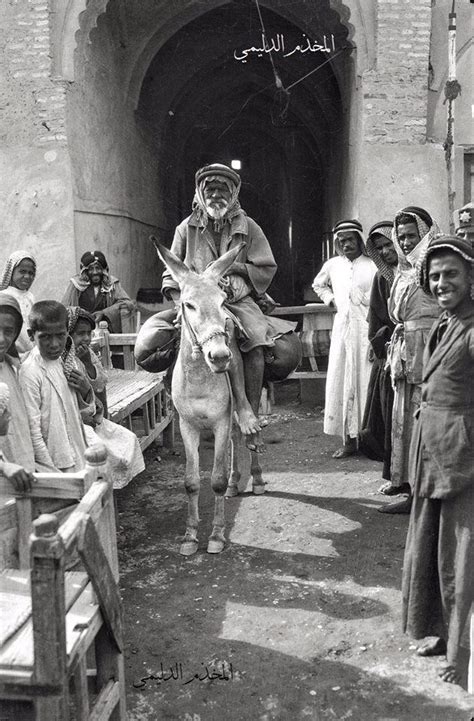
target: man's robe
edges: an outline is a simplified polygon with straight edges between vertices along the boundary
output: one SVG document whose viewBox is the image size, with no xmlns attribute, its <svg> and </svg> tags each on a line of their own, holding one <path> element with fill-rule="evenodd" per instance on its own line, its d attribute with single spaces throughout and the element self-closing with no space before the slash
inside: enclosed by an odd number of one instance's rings
<svg viewBox="0 0 474 721">
<path fill-rule="evenodd" d="M 224 227 L 219 250 L 217 249 L 211 232 L 204 228 L 194 213 L 183 221 L 176 229 L 171 249 L 173 253 L 183 261 L 188 268 L 200 274 L 216 259 L 242 242 L 246 244 L 237 257 L 236 262 L 245 263 L 248 278 L 229 276 L 234 293 L 226 305 L 240 322 L 247 336 L 239 341 L 240 350 L 247 352 L 257 346 L 273 346 L 275 338 L 294 329 L 295 324 L 281 319 L 265 316 L 254 299 L 266 292 L 276 272 L 277 267 L 268 241 L 259 225 L 246 215 L 245 211 L 240 211 L 232 220 L 229 228 L 227 223 Z M 164 294 L 169 289 L 179 289 L 178 285 L 173 279 L 169 271 L 165 268 L 162 286 Z"/>
<path fill-rule="evenodd" d="M 404 560 L 402 589 L 403 601 L 403 629 L 416 639 L 434 635 L 447 640 L 447 661 L 456 665 L 460 646 L 469 647 L 469 621 L 474 598 L 474 481 L 472 471 L 474 408 L 472 389 L 474 385 L 474 311 L 472 307 L 460 316 L 451 316 L 439 341 L 439 331 L 448 314 L 443 315 L 434 325 L 429 337 L 424 355 L 420 410 L 416 422 L 410 452 L 411 475 L 414 481 L 413 502 Z"/>
<path fill-rule="evenodd" d="M 327 372 L 324 423 L 324 432 L 330 435 L 339 435 L 344 439 L 348 437 L 357 438 L 362 422 L 371 367 L 369 359 L 369 347 L 367 314 L 372 283 L 376 270 L 375 263 L 364 255 L 360 255 L 353 262 L 341 256 L 329 259 L 314 280 L 313 289 L 327 306 L 334 300 L 337 310 L 333 325 Z"/>
<path fill-rule="evenodd" d="M 386 361 L 386 344 L 390 341 L 394 328 L 394 324 L 390 318 L 388 311 L 388 301 L 391 285 L 387 279 L 378 271 L 375 276 L 371 292 L 368 316 L 368 336 L 371 344 L 374 357 L 367 393 L 367 398 L 359 444 L 360 450 L 370 458 L 384 462 L 382 477 L 390 481 L 391 441 L 392 415 L 393 405 L 393 392 L 389 369 L 385 369 Z"/>
</svg>

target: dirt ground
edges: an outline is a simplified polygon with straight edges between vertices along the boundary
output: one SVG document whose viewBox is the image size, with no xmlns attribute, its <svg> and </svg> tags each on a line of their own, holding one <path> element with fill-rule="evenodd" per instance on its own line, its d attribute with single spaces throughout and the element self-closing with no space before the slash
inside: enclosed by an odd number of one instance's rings
<svg viewBox="0 0 474 721">
<path fill-rule="evenodd" d="M 467 721 L 474 716 L 474 698 L 458 687 L 444 684 L 436 678 L 441 659 L 422 659 L 413 654 L 414 644 L 400 633 L 401 600 L 400 587 L 403 552 L 408 518 L 377 513 L 377 507 L 388 501 L 376 492 L 380 482 L 381 465 L 359 456 L 337 462 L 330 457 L 339 440 L 322 435 L 322 410 L 298 404 L 296 382 L 281 385 L 265 433 L 268 444 L 263 464 L 267 484 L 265 496 L 253 496 L 250 492 L 226 501 L 228 545 L 219 556 L 205 553 L 214 506 L 209 481 L 211 442 L 203 443 L 200 542 L 198 554 L 187 559 L 177 553 L 186 518 L 186 498 L 183 483 L 184 455 L 179 436 L 174 454 L 155 447 L 147 451 L 147 470 L 118 495 L 121 578 L 125 618 L 128 715 L 130 721 L 248 721 L 348 719 L 355 721 Z"/>
</svg>

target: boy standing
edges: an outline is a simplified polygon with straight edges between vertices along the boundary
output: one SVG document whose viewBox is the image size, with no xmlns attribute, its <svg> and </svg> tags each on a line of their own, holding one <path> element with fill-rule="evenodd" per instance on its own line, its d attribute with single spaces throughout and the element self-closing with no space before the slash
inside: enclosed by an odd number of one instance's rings
<svg viewBox="0 0 474 721">
<path fill-rule="evenodd" d="M 68 382 L 64 373 L 61 356 L 65 348 L 68 335 L 67 326 L 67 312 L 65 306 L 55 301 L 41 301 L 34 304 L 29 317 L 29 335 L 35 346 L 20 369 L 20 383 L 25 400 L 36 462 L 53 471 L 66 471 L 73 472 L 83 469 L 85 461 L 84 456 L 86 443 L 80 409 L 89 406 L 93 414 L 94 397 L 88 381 L 82 374 L 72 371 Z M 84 386 L 89 384 L 90 394 Z M 84 395 L 88 401 L 83 400 Z"/>
</svg>

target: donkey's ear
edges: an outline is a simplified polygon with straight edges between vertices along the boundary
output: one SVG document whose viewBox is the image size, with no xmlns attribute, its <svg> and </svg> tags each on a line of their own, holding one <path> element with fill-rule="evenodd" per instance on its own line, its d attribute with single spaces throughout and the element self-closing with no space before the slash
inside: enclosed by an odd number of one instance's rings
<svg viewBox="0 0 474 721">
<path fill-rule="evenodd" d="M 155 236 L 151 235 L 150 239 L 154 245 L 159 257 L 166 266 L 171 274 L 172 278 L 179 284 L 183 281 L 190 271 L 185 264 L 174 254 L 157 240 Z"/>
<path fill-rule="evenodd" d="M 229 250 L 219 258 L 207 267 L 203 274 L 207 277 L 219 280 L 231 266 L 236 259 L 240 251 L 246 246 L 246 242 L 241 242 L 236 246 Z"/>
</svg>

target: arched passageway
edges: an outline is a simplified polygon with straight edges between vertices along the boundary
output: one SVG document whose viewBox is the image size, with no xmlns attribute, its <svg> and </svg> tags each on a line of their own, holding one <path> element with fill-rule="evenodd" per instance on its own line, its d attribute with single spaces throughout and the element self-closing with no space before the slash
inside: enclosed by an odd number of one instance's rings
<svg viewBox="0 0 474 721">
<path fill-rule="evenodd" d="M 75 78 L 68 95 L 68 129 L 74 178 L 76 251 L 100 244 L 111 258 L 114 267 L 134 293 L 141 286 L 158 285 L 157 265 L 146 239 L 151 229 L 169 244 L 174 227 L 190 210 L 196 169 L 207 162 L 241 160 L 242 206 L 263 228 L 271 243 L 280 269 L 271 290 L 282 303 L 299 302 L 321 262 L 325 236 L 342 207 L 343 179 L 348 161 L 349 116 L 353 68 L 347 29 L 329 2 L 261 3 L 260 10 L 268 42 L 286 46 L 270 54 L 254 52 L 262 43 L 260 18 L 254 1 L 184 3 L 173 11 L 153 12 L 153 2 L 140 2 L 140 13 L 124 0 L 111 0 L 86 39 L 79 32 L 75 61 Z M 332 53 L 309 49 L 309 39 L 327 45 Z M 85 11 L 81 17 L 83 28 L 91 25 Z"/>
</svg>

